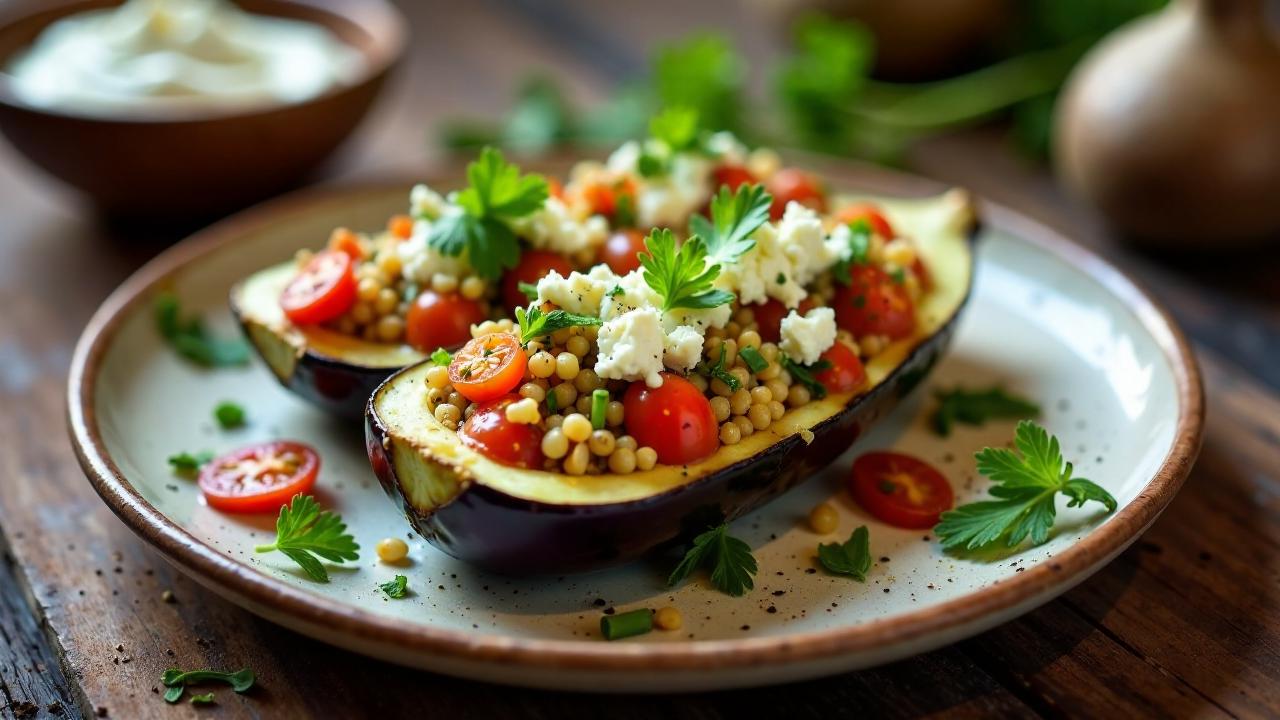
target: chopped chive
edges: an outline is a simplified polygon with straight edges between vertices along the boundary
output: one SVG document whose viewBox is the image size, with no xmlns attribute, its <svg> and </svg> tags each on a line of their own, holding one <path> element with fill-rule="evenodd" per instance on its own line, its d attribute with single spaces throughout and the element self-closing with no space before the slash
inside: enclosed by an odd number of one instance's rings
<svg viewBox="0 0 1280 720">
<path fill-rule="evenodd" d="M 762 372 L 768 368 L 769 363 L 759 352 L 756 348 L 748 346 L 739 349 L 739 355 L 747 365 L 753 374 Z"/>
<path fill-rule="evenodd" d="M 601 618 L 601 632 L 605 639 L 612 641 L 649 633 L 653 626 L 653 612 L 648 609 L 639 609 L 632 611 L 615 615 L 606 615 Z"/>
<path fill-rule="evenodd" d="M 597 388 L 592 392 L 591 421 L 593 429 L 599 430 L 604 428 L 606 421 L 606 413 L 609 396 L 607 389 Z"/>
<path fill-rule="evenodd" d="M 558 410 L 558 405 L 554 388 L 548 388 L 546 395 L 546 401 L 549 414 L 555 414 Z"/>
</svg>

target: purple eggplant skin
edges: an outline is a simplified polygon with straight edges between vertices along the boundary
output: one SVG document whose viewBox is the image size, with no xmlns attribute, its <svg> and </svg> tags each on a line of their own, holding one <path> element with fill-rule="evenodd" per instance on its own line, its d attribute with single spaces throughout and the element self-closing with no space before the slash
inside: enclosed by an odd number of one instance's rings
<svg viewBox="0 0 1280 720">
<path fill-rule="evenodd" d="M 796 433 L 784 438 L 759 453 L 702 478 L 654 496 L 626 502 L 595 505 L 556 505 L 516 498 L 481 483 L 472 483 L 451 501 L 429 513 L 419 512 L 408 500 L 389 455 L 388 431 L 373 409 L 373 398 L 366 413 L 366 447 L 373 468 L 387 496 L 400 504 L 412 527 L 434 546 L 457 559 L 506 575 L 543 575 L 597 570 L 626 563 L 657 547 L 688 538 L 714 524 L 745 515 L 787 491 L 836 459 L 874 422 L 898 404 L 927 375 L 949 345 L 955 330 L 955 318 L 920 344 L 892 374 L 870 392 L 852 399 L 843 410 L 810 429 L 814 438 L 808 444 Z"/>
</svg>

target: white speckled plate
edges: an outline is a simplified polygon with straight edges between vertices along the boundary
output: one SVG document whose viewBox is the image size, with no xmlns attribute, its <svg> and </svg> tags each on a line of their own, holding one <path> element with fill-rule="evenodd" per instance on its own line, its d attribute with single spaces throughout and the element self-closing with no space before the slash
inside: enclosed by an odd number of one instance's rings
<svg viewBox="0 0 1280 720">
<path fill-rule="evenodd" d="M 492 682 L 593 691 L 683 691 L 785 682 L 886 662 L 975 634 L 1039 605 L 1083 580 L 1132 542 L 1167 504 L 1187 474 L 1199 446 L 1203 407 L 1197 367 L 1179 331 L 1149 298 L 1103 261 L 1008 210 L 985 204 L 975 291 L 951 352 L 927 383 L 826 472 L 733 526 L 754 547 L 761 569 L 754 591 L 737 600 L 717 593 L 698 580 L 671 592 L 663 584 L 669 558 L 593 575 L 516 580 L 486 574 L 451 559 L 414 537 L 367 467 L 359 424 L 333 421 L 280 388 L 263 365 L 204 372 L 169 351 L 153 330 L 149 302 L 155 286 L 175 287 L 189 309 L 201 311 L 222 333 L 236 332 L 225 303 L 235 280 L 324 238 L 333 225 L 376 228 L 406 204 L 407 184 L 306 194 L 250 211 L 164 253 L 122 286 L 92 319 L 78 347 L 68 386 L 72 439 L 92 485 L 127 524 L 205 586 L 260 615 L 322 640 L 397 662 Z M 986 485 L 974 475 L 973 451 L 1011 439 L 1012 423 L 960 429 L 944 441 L 930 433 L 925 420 L 932 388 L 997 382 L 1042 402 L 1044 424 L 1061 437 L 1079 472 L 1111 490 L 1121 510 L 1105 517 L 1092 508 L 1060 511 L 1057 531 L 1043 547 L 985 560 L 947 556 L 926 532 L 895 530 L 876 522 L 850 501 L 842 488 L 852 457 L 870 448 L 895 448 L 926 458 L 949 475 L 962 502 L 981 495 Z M 226 450 L 256 440 L 284 437 L 314 444 L 325 458 L 317 495 L 346 518 L 365 552 L 355 567 L 335 569 L 327 586 L 309 581 L 280 554 L 254 556 L 252 547 L 273 535 L 273 519 L 222 515 L 204 505 L 194 484 L 171 475 L 165 459 L 176 450 Z M 875 563 L 865 584 L 821 573 L 812 558 L 819 539 L 800 523 L 810 507 L 834 497 L 841 514 L 840 538 L 864 522 L 871 526 Z M 685 628 L 609 644 L 599 637 L 600 612 L 664 605 L 682 609 Z M 835 166 L 828 175 L 839 185 L 884 193 L 925 194 L 939 189 L 926 181 L 850 166 Z M 216 430 L 209 411 L 219 400 L 236 400 L 248 409 L 249 426 L 231 432 Z M 371 547 L 387 534 L 410 539 L 410 563 L 394 568 L 377 563 Z M 376 588 L 397 573 L 408 575 L 412 596 L 389 602 Z"/>
</svg>

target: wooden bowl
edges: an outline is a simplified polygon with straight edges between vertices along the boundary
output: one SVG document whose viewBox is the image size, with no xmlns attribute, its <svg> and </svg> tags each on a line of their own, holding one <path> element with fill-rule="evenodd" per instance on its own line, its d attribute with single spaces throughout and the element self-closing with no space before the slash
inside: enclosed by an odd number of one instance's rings
<svg viewBox="0 0 1280 720">
<path fill-rule="evenodd" d="M 117 0 L 20 0 L 0 7 L 0 131 L 34 164 L 87 194 L 109 215 L 153 219 L 175 219 L 220 213 L 266 198 L 299 182 L 337 147 L 365 115 L 406 46 L 407 26 L 401 14 L 384 0 L 237 0 L 249 12 L 306 20 L 324 25 L 367 58 L 359 79 L 305 101 L 254 108 L 214 108 L 87 112 L 35 107 L 15 94 L 12 77 L 3 71 L 17 52 L 29 46 L 44 28 L 61 17 L 86 10 L 119 4 Z"/>
</svg>

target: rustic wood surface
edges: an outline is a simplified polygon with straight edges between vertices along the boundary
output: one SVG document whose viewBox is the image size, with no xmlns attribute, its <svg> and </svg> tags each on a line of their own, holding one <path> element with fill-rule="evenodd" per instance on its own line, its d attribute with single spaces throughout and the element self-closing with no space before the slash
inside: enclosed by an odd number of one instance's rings
<svg viewBox="0 0 1280 720">
<path fill-rule="evenodd" d="M 980 130 L 929 142 L 912 154 L 911 168 L 1017 207 L 1094 247 L 1130 271 L 1172 309 L 1196 343 L 1207 377 L 1209 417 L 1203 454 L 1185 489 L 1141 541 L 1093 578 L 1053 603 L 972 640 L 882 668 L 781 688 L 674 697 L 596 697 L 496 688 L 402 669 L 331 648 L 262 621 L 198 588 L 135 538 L 96 498 L 77 466 L 64 434 L 63 385 L 73 341 L 93 310 L 119 281 L 177 235 L 172 231 L 104 228 L 75 196 L 27 167 L 8 146 L 0 145 L 0 606 L 0 718 L 106 716 L 124 718 L 193 716 L 196 709 L 167 706 L 157 694 L 160 671 L 169 666 L 254 667 L 262 682 L 248 697 L 219 692 L 218 717 L 393 717 L 444 712 L 487 716 L 612 717 L 881 716 L 1143 716 L 1274 717 L 1280 714 L 1280 361 L 1280 255 L 1273 251 L 1219 258 L 1161 259 L 1117 246 L 1094 217 L 1064 198 L 1044 169 L 1020 161 L 997 132 Z M 769 57 L 778 48 L 779 34 L 737 3 L 651 0 L 631 8 L 581 0 L 493 2 L 481 3 L 405 2 L 416 27 L 412 55 L 374 115 L 326 173 L 341 180 L 426 167 L 435 157 L 428 134 L 443 117 L 501 112 L 519 79 L 534 69 L 562 78 L 576 99 L 594 100 L 616 81 L 643 68 L 647 47 L 703 26 L 726 29 L 753 59 Z"/>
</svg>

